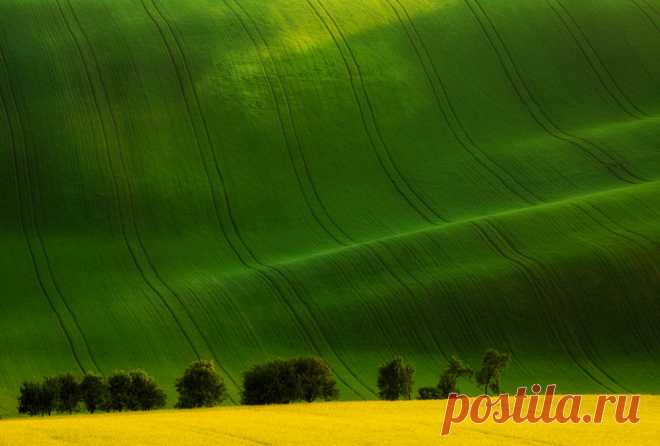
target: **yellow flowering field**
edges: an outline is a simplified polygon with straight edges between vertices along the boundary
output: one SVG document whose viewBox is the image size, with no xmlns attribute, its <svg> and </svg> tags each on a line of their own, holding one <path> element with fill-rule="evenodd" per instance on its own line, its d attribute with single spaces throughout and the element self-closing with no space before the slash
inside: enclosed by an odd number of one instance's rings
<svg viewBox="0 0 660 446">
<path fill-rule="evenodd" d="M 143 445 L 166 446 L 243 445 L 459 445 L 514 445 L 518 444 L 559 445 L 657 445 L 660 437 L 660 397 L 644 396 L 641 401 L 638 424 L 616 425 L 608 411 L 603 424 L 579 425 L 564 424 L 536 425 L 495 424 L 491 421 L 478 425 L 466 421 L 453 427 L 451 435 L 444 437 L 439 435 L 446 403 L 441 401 L 379 402 L 342 402 L 259 407 L 227 407 L 189 411 L 171 410 L 148 413 L 133 413 L 63 416 L 48 418 L 0 420 L 0 446 L 40 446 L 71 445 L 100 446 Z M 583 407 L 590 411 L 595 399 L 587 396 Z"/>
</svg>

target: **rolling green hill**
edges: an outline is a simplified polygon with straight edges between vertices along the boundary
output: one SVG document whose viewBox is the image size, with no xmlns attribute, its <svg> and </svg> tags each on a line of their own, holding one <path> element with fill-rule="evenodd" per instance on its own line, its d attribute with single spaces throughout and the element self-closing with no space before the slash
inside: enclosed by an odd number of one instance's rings
<svg viewBox="0 0 660 446">
<path fill-rule="evenodd" d="M 173 391 L 173 379 L 196 356 L 218 361 L 235 402 L 243 369 L 272 357 L 311 354 L 326 357 L 338 377 L 344 399 L 375 398 L 375 367 L 394 354 L 403 354 L 417 365 L 417 385 L 433 385 L 450 354 L 459 354 L 475 366 L 488 346 L 512 351 L 514 360 L 504 377 L 507 391 L 520 384 L 557 383 L 561 392 L 660 392 L 660 2 L 656 0 L 30 0 L 2 0 L 0 12 L 0 413 L 12 413 L 19 381 L 58 372 L 144 367 Z"/>
</svg>

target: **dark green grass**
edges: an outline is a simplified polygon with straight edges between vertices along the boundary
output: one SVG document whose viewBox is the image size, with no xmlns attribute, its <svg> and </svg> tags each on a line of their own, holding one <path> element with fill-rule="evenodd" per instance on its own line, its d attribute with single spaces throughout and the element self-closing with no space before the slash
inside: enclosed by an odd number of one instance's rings
<svg viewBox="0 0 660 446">
<path fill-rule="evenodd" d="M 12 413 L 19 381 L 63 371 L 146 368 L 172 391 L 175 377 L 197 356 L 218 361 L 236 402 L 241 372 L 257 361 L 311 353 L 327 358 L 338 376 L 343 398 L 374 398 L 376 366 L 400 353 L 416 364 L 418 385 L 433 385 L 448 356 L 458 353 L 476 367 L 485 348 L 512 350 L 514 359 L 504 378 L 505 389 L 536 382 L 558 384 L 561 392 L 660 391 L 660 77 L 660 4 L 655 0 L 440 1 L 420 0 L 175 0 L 11 0 L 0 3 L 0 413 Z"/>
</svg>

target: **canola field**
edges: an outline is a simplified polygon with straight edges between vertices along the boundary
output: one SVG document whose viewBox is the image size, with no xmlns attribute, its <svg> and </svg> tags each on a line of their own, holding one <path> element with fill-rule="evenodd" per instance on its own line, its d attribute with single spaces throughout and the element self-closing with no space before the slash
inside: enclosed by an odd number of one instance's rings
<svg viewBox="0 0 660 446">
<path fill-rule="evenodd" d="M 0 422 L 0 446 L 152 446 L 271 445 L 352 445 L 430 446 L 435 445 L 558 445 L 573 446 L 624 445 L 647 446 L 656 445 L 660 430 L 660 397 L 643 396 L 639 411 L 640 422 L 636 424 L 615 424 L 607 411 L 601 425 L 541 424 L 495 424 L 490 420 L 482 424 L 467 422 L 455 425 L 448 436 L 439 436 L 446 403 L 440 401 L 319 403 L 261 407 L 232 407 L 187 411 L 161 411 L 150 413 L 127 413 L 115 415 L 68 416 L 49 419 L 9 420 Z M 592 411 L 595 397 L 585 396 L 584 410 Z"/>
<path fill-rule="evenodd" d="M 239 401 L 241 373 L 253 364 L 277 357 L 324 356 L 336 374 L 343 399 L 374 400 L 376 367 L 400 353 L 417 366 L 416 385 L 434 386 L 450 355 L 458 354 L 475 368 L 487 347 L 513 352 L 513 361 L 504 376 L 503 391 L 536 382 L 557 384 L 560 392 L 660 392 L 660 0 L 1 0 L 0 5 L 0 415 L 15 415 L 19 382 L 57 373 L 144 368 L 166 387 L 172 403 L 174 378 L 196 357 L 218 362 L 233 402 Z M 428 438 L 437 428 L 429 414 Z"/>
</svg>

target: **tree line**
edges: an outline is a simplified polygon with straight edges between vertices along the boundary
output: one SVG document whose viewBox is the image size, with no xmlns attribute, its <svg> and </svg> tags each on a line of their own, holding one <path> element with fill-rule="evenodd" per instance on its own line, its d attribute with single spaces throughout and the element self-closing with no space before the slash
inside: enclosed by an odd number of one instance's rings
<svg viewBox="0 0 660 446">
<path fill-rule="evenodd" d="M 91 373 L 80 377 L 70 373 L 45 378 L 41 381 L 26 381 L 21 385 L 18 400 L 18 410 L 19 414 L 49 416 L 54 412 L 71 414 L 80 410 L 81 403 L 88 412 L 92 414 L 100 410 L 108 412 L 133 411 L 146 411 L 165 407 L 167 395 L 151 376 L 142 370 L 125 371 L 117 371 L 106 377 Z M 241 392 L 241 403 L 247 405 L 282 404 L 301 401 L 334 400 L 339 397 L 339 391 L 330 366 L 323 359 L 312 357 L 303 357 L 283 360 L 279 359 L 254 366 L 242 374 L 243 384 Z M 217 406 L 228 397 L 224 381 L 212 361 L 200 360 L 192 363 L 174 383 L 179 399 L 174 407 L 182 409 Z M 452 357 L 447 368 L 441 375 L 437 386 L 419 388 L 419 399 L 432 399 L 447 398 L 450 393 L 458 392 L 457 379 L 474 376 L 477 384 L 484 386 L 484 394 L 490 390 L 499 394 L 501 373 L 510 359 L 510 354 L 488 350 L 484 356 L 481 368 L 476 374 L 458 358 Z M 378 368 L 377 384 L 380 398 L 385 400 L 412 399 L 415 369 L 402 358 L 397 357 Z"/>
<path fill-rule="evenodd" d="M 418 399 L 422 400 L 435 399 L 446 399 L 451 393 L 460 393 L 457 384 L 460 378 L 474 378 L 476 385 L 484 388 L 484 394 L 491 392 L 500 394 L 501 376 L 502 372 L 511 359 L 511 353 L 502 353 L 490 348 L 485 353 L 482 360 L 481 368 L 476 372 L 456 356 L 452 356 L 447 367 L 440 376 L 438 383 L 435 387 L 422 387 L 418 389 Z M 397 357 L 379 368 L 378 383 L 379 397 L 384 400 L 398 400 L 399 398 L 412 399 L 415 368 L 401 357 Z"/>
<path fill-rule="evenodd" d="M 167 395 L 151 376 L 141 370 L 116 371 L 107 377 L 87 372 L 82 378 L 70 373 L 45 378 L 41 381 L 26 381 L 21 385 L 18 400 L 18 413 L 33 416 L 50 416 L 53 412 L 70 414 L 79 410 L 82 403 L 87 411 L 92 414 L 100 410 L 108 412 L 133 411 L 145 411 L 165 407 Z M 282 404 L 299 401 L 332 400 L 338 398 L 339 392 L 329 365 L 323 359 L 310 357 L 277 360 L 254 366 L 243 374 L 242 404 L 250 405 L 265 404 Z M 179 397 L 175 407 L 180 409 L 217 406 L 227 398 L 224 381 L 212 361 L 201 360 L 193 362 L 174 383 Z"/>
</svg>

